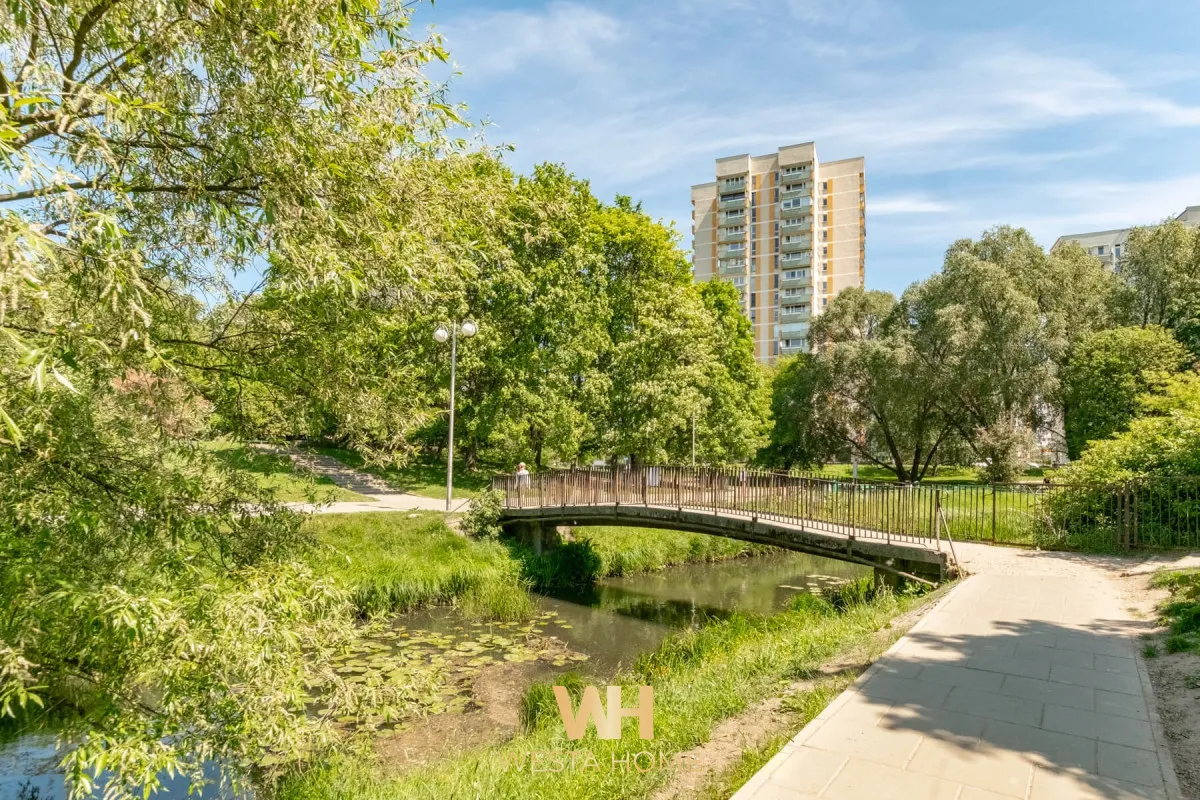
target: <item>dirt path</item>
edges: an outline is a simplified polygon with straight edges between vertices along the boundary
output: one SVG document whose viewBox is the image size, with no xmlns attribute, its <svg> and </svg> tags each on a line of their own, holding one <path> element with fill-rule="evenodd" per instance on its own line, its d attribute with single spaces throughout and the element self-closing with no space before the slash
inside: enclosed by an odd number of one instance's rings
<svg viewBox="0 0 1200 800">
<path fill-rule="evenodd" d="M 1179 780 L 1182 798 L 1186 800 L 1200 800 L 1200 655 L 1188 652 L 1171 654 L 1166 652 L 1162 644 L 1165 635 L 1159 629 L 1147 637 L 1147 643 L 1156 646 L 1159 655 L 1145 660 L 1156 700 L 1158 711 Z M 1127 605 L 1131 613 L 1148 620 L 1154 620 L 1157 605 L 1168 597 L 1168 591 L 1150 587 L 1150 578 L 1158 571 L 1200 567 L 1200 554 L 1180 558 L 1173 556 L 1159 556 L 1121 574 L 1121 584 Z"/>
<path fill-rule="evenodd" d="M 347 466 L 332 456 L 291 448 L 282 448 L 265 444 L 255 444 L 256 449 L 289 458 L 297 468 L 328 478 L 339 487 L 369 497 L 368 501 L 342 501 L 319 505 L 307 503 L 290 503 L 290 507 L 308 513 L 350 513 L 392 511 L 415 511 L 420 510 L 447 511 L 445 499 L 437 499 L 398 491 L 383 479 Z M 471 500 L 464 498 L 455 498 L 450 510 L 457 513 L 466 511 Z"/>
</svg>

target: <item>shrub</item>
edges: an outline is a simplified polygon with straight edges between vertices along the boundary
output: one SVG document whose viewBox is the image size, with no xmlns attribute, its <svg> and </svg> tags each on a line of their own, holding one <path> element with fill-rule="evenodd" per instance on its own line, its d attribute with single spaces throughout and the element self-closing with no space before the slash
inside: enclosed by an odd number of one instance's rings
<svg viewBox="0 0 1200 800">
<path fill-rule="evenodd" d="M 498 538 L 502 531 L 500 520 L 502 512 L 502 496 L 493 489 L 489 488 L 484 490 L 472 501 L 469 509 L 462 522 L 462 529 L 466 534 L 475 538 L 492 539 Z"/>
</svg>

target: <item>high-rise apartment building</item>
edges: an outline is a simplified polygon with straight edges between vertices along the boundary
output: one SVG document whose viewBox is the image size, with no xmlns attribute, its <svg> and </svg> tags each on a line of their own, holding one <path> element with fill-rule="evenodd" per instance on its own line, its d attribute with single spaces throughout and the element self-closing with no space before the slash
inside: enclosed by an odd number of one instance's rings
<svg viewBox="0 0 1200 800">
<path fill-rule="evenodd" d="M 692 186 L 693 273 L 697 281 L 720 279 L 731 281 L 741 292 L 743 307 L 754 328 L 756 356 L 760 362 L 772 363 L 778 356 L 809 351 L 809 324 L 843 288 L 865 284 L 865 178 L 863 157 L 818 163 L 814 142 L 781 147 L 776 153 L 761 156 L 737 155 L 716 160 L 716 181 Z"/>
</svg>

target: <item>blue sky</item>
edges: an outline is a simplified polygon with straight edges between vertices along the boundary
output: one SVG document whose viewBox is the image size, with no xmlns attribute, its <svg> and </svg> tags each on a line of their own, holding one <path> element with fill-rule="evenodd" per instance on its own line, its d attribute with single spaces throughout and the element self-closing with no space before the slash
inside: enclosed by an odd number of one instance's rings
<svg viewBox="0 0 1200 800">
<path fill-rule="evenodd" d="M 1195 2 L 932 0 L 926 3 L 871 0 L 692 0 L 497 2 L 442 1 L 420 9 L 416 21 L 442 32 L 461 73 L 453 82 L 453 96 L 468 104 L 472 118 L 491 120 L 487 141 L 514 145 L 508 161 L 522 172 L 541 161 L 558 161 L 589 181 L 600 198 L 631 194 L 653 215 L 675 221 L 688 247 L 691 184 L 712 180 L 713 159 L 729 154 L 770 152 L 780 145 L 815 140 L 821 160 L 865 155 L 867 176 L 867 286 L 897 291 L 938 269 L 947 244 L 1001 222 L 1025 226 L 1047 247 L 1060 234 L 1153 222 L 1200 201 L 1200 63 L 1195 56 Z"/>
</svg>

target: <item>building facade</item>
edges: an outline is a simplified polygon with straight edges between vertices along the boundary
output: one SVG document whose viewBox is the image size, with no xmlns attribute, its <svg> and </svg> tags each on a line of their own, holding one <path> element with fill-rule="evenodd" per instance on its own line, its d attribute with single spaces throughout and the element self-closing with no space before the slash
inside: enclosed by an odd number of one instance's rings
<svg viewBox="0 0 1200 800">
<path fill-rule="evenodd" d="M 1098 258 L 1108 267 L 1118 270 L 1125 250 L 1130 229 L 1126 228 L 1060 236 L 1051 248 L 1052 251 L 1068 243 L 1076 244 L 1083 248 L 1090 254 Z M 1200 206 L 1190 206 L 1174 218 L 1188 227 L 1200 227 Z"/>
<path fill-rule="evenodd" d="M 814 142 L 782 147 L 775 153 L 761 156 L 737 155 L 716 160 L 715 181 L 692 186 L 693 273 L 696 281 L 719 279 L 732 282 L 740 291 L 744 311 L 753 324 L 757 360 L 770 364 L 780 356 L 809 351 L 809 325 L 837 293 L 850 286 L 863 286 L 865 273 L 865 183 L 863 157 L 819 163 Z"/>
</svg>

